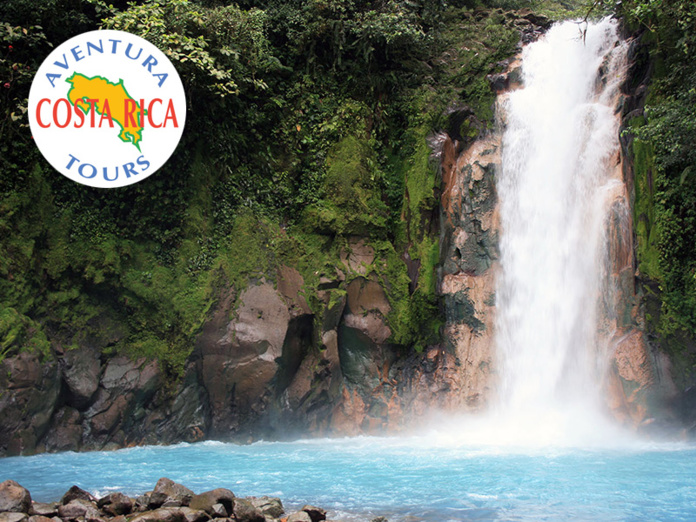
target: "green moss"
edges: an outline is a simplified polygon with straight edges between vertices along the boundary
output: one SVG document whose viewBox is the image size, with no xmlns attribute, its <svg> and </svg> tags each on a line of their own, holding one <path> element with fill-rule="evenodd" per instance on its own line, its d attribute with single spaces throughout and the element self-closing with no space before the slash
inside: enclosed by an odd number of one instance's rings
<svg viewBox="0 0 696 522">
<path fill-rule="evenodd" d="M 310 225 L 317 231 L 328 234 L 376 236 L 384 236 L 388 222 L 388 210 L 381 198 L 382 173 L 377 167 L 375 154 L 367 140 L 351 135 L 339 141 L 331 150 L 326 160 L 326 173 L 322 188 L 323 200 L 305 210 L 304 222 Z"/>
<path fill-rule="evenodd" d="M 425 125 L 413 131 L 415 146 L 413 152 L 406 162 L 403 175 L 405 179 L 406 193 L 403 212 L 408 226 L 408 237 L 412 241 L 422 237 L 422 217 L 424 213 L 427 217 L 437 205 L 434 192 L 439 182 L 436 169 L 431 160 L 431 151 L 426 140 L 429 131 Z"/>
<path fill-rule="evenodd" d="M 651 145 L 636 138 L 633 142 L 632 148 L 634 163 L 635 195 L 633 209 L 633 219 L 637 242 L 637 253 L 639 265 L 639 269 L 644 275 L 657 280 L 661 279 L 659 263 L 659 253 L 657 247 L 659 241 L 658 230 L 655 224 L 654 188 L 653 181 L 655 175 L 654 154 Z M 640 124 L 637 122 L 632 122 L 632 127 Z"/>
<path fill-rule="evenodd" d="M 14 308 L 2 308 L 0 311 L 0 362 L 8 355 L 13 355 L 23 351 L 38 353 L 45 359 L 50 355 L 50 345 L 47 338 L 40 325 L 29 318 L 19 313 Z"/>
<path fill-rule="evenodd" d="M 412 294 L 409 290 L 410 282 L 406 265 L 390 242 L 372 242 L 377 257 L 373 266 L 379 277 L 391 306 L 387 321 L 392 333 L 390 340 L 395 344 L 421 351 L 428 345 L 439 341 L 440 329 L 443 324 L 439 306 L 439 300 L 435 293 L 435 267 L 439 261 L 437 240 L 428 236 L 419 244 L 424 254 L 422 258 L 416 257 L 421 263 L 418 283 Z"/>
</svg>

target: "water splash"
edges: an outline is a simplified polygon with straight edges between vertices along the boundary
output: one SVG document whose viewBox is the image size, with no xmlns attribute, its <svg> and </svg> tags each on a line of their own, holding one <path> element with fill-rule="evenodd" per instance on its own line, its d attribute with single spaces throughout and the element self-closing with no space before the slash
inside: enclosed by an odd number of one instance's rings
<svg viewBox="0 0 696 522">
<path fill-rule="evenodd" d="M 526 47 L 522 56 L 524 88 L 509 94 L 502 107 L 505 123 L 502 164 L 498 185 L 501 204 L 501 274 L 498 281 L 496 329 L 499 373 L 498 398 L 492 413 L 499 428 L 525 440 L 563 443 L 565 439 L 592 441 L 615 436 L 602 404 L 600 389 L 607 354 L 600 347 L 597 334 L 599 294 L 608 291 L 603 283 L 606 243 L 605 221 L 611 203 L 623 185 L 615 175 L 619 123 L 615 107 L 625 65 L 626 49 L 617 36 L 617 22 L 607 19 L 588 27 L 585 39 L 572 21 L 554 26 L 543 39 Z"/>
</svg>

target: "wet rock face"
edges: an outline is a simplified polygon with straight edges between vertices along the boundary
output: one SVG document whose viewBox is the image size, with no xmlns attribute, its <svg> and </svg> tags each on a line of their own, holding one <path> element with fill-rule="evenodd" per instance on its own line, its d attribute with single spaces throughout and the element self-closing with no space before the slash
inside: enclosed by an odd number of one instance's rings
<svg viewBox="0 0 696 522">
<path fill-rule="evenodd" d="M 279 369 L 275 361 L 283 355 L 283 346 L 291 317 L 287 306 L 271 284 L 265 282 L 248 288 L 240 295 L 240 304 L 235 313 L 236 317 L 227 324 L 223 335 L 211 342 L 199 342 L 200 359 L 198 363 L 199 379 L 207 391 L 212 412 L 211 435 L 216 436 L 238 429 L 245 418 L 263 412 L 267 405 L 270 391 L 268 385 Z M 204 337 L 209 338 L 208 325 L 204 329 Z M 219 311 L 215 314 L 229 314 L 231 310 Z M 215 319 L 209 327 L 217 327 Z"/>
<path fill-rule="evenodd" d="M 152 425 L 144 421 L 155 407 L 154 398 L 161 388 L 162 378 L 158 362 L 143 359 L 133 360 L 121 355 L 101 362 L 97 354 L 100 350 L 85 347 L 74 350 L 57 351 L 55 359 L 40 361 L 37 355 L 26 353 L 7 358 L 0 363 L 3 369 L 0 373 L 0 387 L 6 391 L 0 398 L 0 415 L 5 420 L 0 427 L 0 455 L 30 454 L 39 451 L 64 451 L 84 449 L 99 449 L 143 442 L 151 431 Z M 168 442 L 162 435 L 151 442 Z"/>
<path fill-rule="evenodd" d="M 37 355 L 24 352 L 16 356 L 5 358 L 0 364 L 0 390 L 5 391 L 0 396 L 0 454 L 14 455 L 33 452 L 37 444 L 49 429 L 51 417 L 55 409 L 60 390 L 60 374 L 58 366 L 54 361 L 42 363 Z"/>
<path fill-rule="evenodd" d="M 44 440 L 44 444 L 49 451 L 68 451 L 77 449 L 80 445 L 83 431 L 82 420 L 81 414 L 75 409 L 70 407 L 63 407 L 54 414 L 52 430 L 49 431 Z"/>
<path fill-rule="evenodd" d="M 345 327 L 359 331 L 376 344 L 384 344 L 392 333 L 386 322 L 387 314 L 392 310 L 384 291 L 374 276 L 369 279 L 359 277 L 350 282 L 347 287 L 347 298 L 345 314 L 343 319 Z"/>
<path fill-rule="evenodd" d="M 305 283 L 297 271 L 289 267 L 281 267 L 278 273 L 277 286 L 263 280 L 246 288 L 239 297 L 236 307 L 231 298 L 223 299 L 200 335 L 194 357 L 197 379 L 205 390 L 210 412 L 210 425 L 209 436 L 227 438 L 232 434 L 253 431 L 262 425 L 264 430 L 273 431 L 276 424 L 271 418 L 282 406 L 280 397 L 290 386 L 297 394 L 302 386 L 293 383 L 300 370 L 308 380 L 313 378 L 303 365 L 313 341 L 313 318 L 302 292 Z"/>
<path fill-rule="evenodd" d="M 434 352 L 429 355 L 432 361 L 441 366 L 441 370 L 434 373 L 421 372 L 419 380 L 442 376 L 439 387 L 449 398 L 444 401 L 447 408 L 477 410 L 484 406 L 489 396 L 492 385 L 494 312 L 495 308 L 495 280 L 498 269 L 498 236 L 499 224 L 495 174 L 500 162 L 500 135 L 491 134 L 474 142 L 459 155 L 455 155 L 456 146 L 448 136 L 443 147 L 443 190 L 441 204 L 443 215 L 442 245 L 444 254 L 440 290 L 445 302 L 446 325 L 444 336 L 449 356 Z"/>
<path fill-rule="evenodd" d="M 83 434 L 83 447 L 101 447 L 110 442 L 121 446 L 126 443 L 126 432 L 137 431 L 137 422 L 145 407 L 149 405 L 157 392 L 162 379 L 158 362 L 144 359 L 133 360 L 124 356 L 118 356 L 109 360 L 104 367 L 99 387 L 89 408 L 83 413 L 85 430 Z"/>
<path fill-rule="evenodd" d="M 637 426 L 645 420 L 647 414 L 646 397 L 655 383 L 655 374 L 643 333 L 634 329 L 617 343 L 614 351 L 609 384 L 609 404 L 618 419 L 629 425 Z"/>
<path fill-rule="evenodd" d="M 485 368 L 489 361 L 477 345 L 488 327 L 480 303 L 484 298 L 473 283 L 455 288 L 452 277 L 483 277 L 494 263 L 493 232 L 487 217 L 493 205 L 492 173 L 486 170 L 463 169 L 461 163 L 456 171 L 459 178 L 465 170 L 471 187 L 466 192 L 446 194 L 455 210 L 449 219 L 470 236 L 461 235 L 448 248 L 460 257 L 452 260 L 446 293 L 452 325 L 466 333 L 466 349 L 445 351 L 439 346 L 422 355 L 405 354 L 403 350 L 390 344 L 392 332 L 387 319 L 393 308 L 382 285 L 388 284 L 374 272 L 375 252 L 363 237 L 349 237 L 340 255 L 341 263 L 334 272 L 321 275 L 312 309 L 308 306 L 303 278 L 293 267 L 280 267 L 274 279 L 251 281 L 245 289 L 223 289 L 199 334 L 181 380 L 173 387 L 157 361 L 101 354 L 106 345 L 86 345 L 74 350 L 57 350 L 56 360 L 43 363 L 25 354 L 1 363 L 18 371 L 4 371 L 2 376 L 11 395 L 0 398 L 0 412 L 10 421 L 0 428 L 0 453 L 94 449 L 112 449 L 134 444 L 192 442 L 209 438 L 246 440 L 250 437 L 278 438 L 303 433 L 353 435 L 401 428 L 410 416 L 427 413 L 427 403 L 454 407 L 463 395 L 467 404 L 480 400 L 482 383 L 470 385 L 456 375 L 462 359 L 472 367 Z M 143 506 L 169 510 L 177 500 L 162 500 L 156 491 Z M 20 417 L 26 403 L 37 405 L 31 418 Z M 218 502 L 229 516 L 233 506 Z M 114 513 L 124 510 L 116 503 L 110 509 Z"/>
<path fill-rule="evenodd" d="M 71 397 L 70 402 L 78 409 L 83 409 L 88 406 L 99 385 L 99 379 L 101 367 L 97 352 L 88 347 L 82 347 L 76 350 L 71 350 L 67 352 L 61 361 L 61 368 L 63 380 Z"/>
</svg>

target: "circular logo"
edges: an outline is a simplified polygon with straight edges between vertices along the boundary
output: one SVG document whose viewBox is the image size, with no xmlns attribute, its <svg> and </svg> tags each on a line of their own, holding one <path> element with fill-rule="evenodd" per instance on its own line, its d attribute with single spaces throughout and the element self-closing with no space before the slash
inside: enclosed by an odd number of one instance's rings
<svg viewBox="0 0 696 522">
<path fill-rule="evenodd" d="M 159 169 L 171 156 L 182 135 L 186 116 L 186 101 L 182 83 L 172 63 L 159 49 L 144 39 L 124 31 L 100 30 L 81 34 L 61 44 L 44 61 L 33 80 L 29 97 L 29 121 L 34 140 L 42 154 L 55 169 L 72 180 L 89 186 L 105 188 L 120 187 L 141 181 Z"/>
</svg>

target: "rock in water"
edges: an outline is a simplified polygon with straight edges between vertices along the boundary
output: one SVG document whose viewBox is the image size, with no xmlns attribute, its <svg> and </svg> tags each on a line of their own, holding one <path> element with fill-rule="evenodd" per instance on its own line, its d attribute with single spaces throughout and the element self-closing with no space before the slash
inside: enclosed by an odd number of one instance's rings
<svg viewBox="0 0 696 522">
<path fill-rule="evenodd" d="M 215 518 L 224 518 L 228 517 L 229 514 L 223 504 L 217 503 L 212 506 L 212 516 Z M 235 501 L 235 505 L 236 507 L 236 503 Z"/>
<path fill-rule="evenodd" d="M 290 515 L 287 519 L 287 522 L 312 522 L 312 520 L 310 516 L 306 512 L 302 511 Z"/>
<path fill-rule="evenodd" d="M 49 518 L 56 516 L 58 512 L 58 503 L 54 502 L 48 503 L 32 502 L 32 506 L 29 512 L 32 515 L 41 516 Z"/>
<path fill-rule="evenodd" d="M 129 520 L 131 522 L 186 522 L 185 516 L 180 509 L 174 508 L 160 508 L 155 510 L 142 513 Z"/>
<path fill-rule="evenodd" d="M 211 517 L 204 511 L 200 510 L 196 510 L 189 507 L 183 507 L 179 509 L 186 522 L 207 522 Z"/>
<path fill-rule="evenodd" d="M 259 509 L 254 506 L 251 502 L 245 499 L 236 499 L 234 507 L 234 515 L 239 522 L 265 522 L 265 517 Z"/>
<path fill-rule="evenodd" d="M 69 503 L 74 500 L 83 500 L 96 503 L 97 499 L 92 495 L 88 492 L 74 485 L 65 493 L 61 499 L 60 504 L 65 505 Z"/>
<path fill-rule="evenodd" d="M 60 506 L 58 511 L 60 518 L 67 520 L 70 519 L 77 519 L 83 516 L 85 520 L 94 519 L 100 519 L 103 517 L 94 503 L 83 499 L 74 499 L 68 503 Z"/>
<path fill-rule="evenodd" d="M 56 522 L 61 519 L 56 517 L 55 520 L 46 516 L 42 515 L 33 515 L 28 518 L 27 522 Z"/>
<path fill-rule="evenodd" d="M 190 489 L 167 478 L 163 477 L 158 480 L 154 490 L 150 496 L 149 507 L 160 507 L 166 503 L 168 507 L 189 506 L 191 499 L 195 494 Z"/>
<path fill-rule="evenodd" d="M 310 505 L 306 505 L 300 510 L 308 514 L 312 522 L 320 522 L 326 520 L 326 510 L 315 506 Z"/>
<path fill-rule="evenodd" d="M 28 490 L 23 487 L 16 482 L 11 480 L 6 480 L 0 484 L 0 512 L 17 512 L 28 513 L 31 506 L 31 496 Z"/>
<path fill-rule="evenodd" d="M 189 506 L 193 509 L 202 510 L 211 515 L 213 515 L 213 506 L 216 504 L 222 504 L 225 508 L 228 514 L 233 513 L 235 502 L 235 496 L 233 492 L 224 488 L 219 488 L 202 493 L 198 495 L 194 495 L 191 500 Z"/>
<path fill-rule="evenodd" d="M 278 498 L 264 496 L 262 497 L 251 497 L 247 499 L 254 506 L 261 511 L 264 515 L 274 518 L 280 518 L 284 512 L 281 500 Z"/>
<path fill-rule="evenodd" d="M 100 509 L 109 514 L 115 516 L 128 514 L 132 511 L 133 503 L 131 499 L 122 493 L 116 492 L 108 495 L 99 500 L 97 504 Z"/>
</svg>

